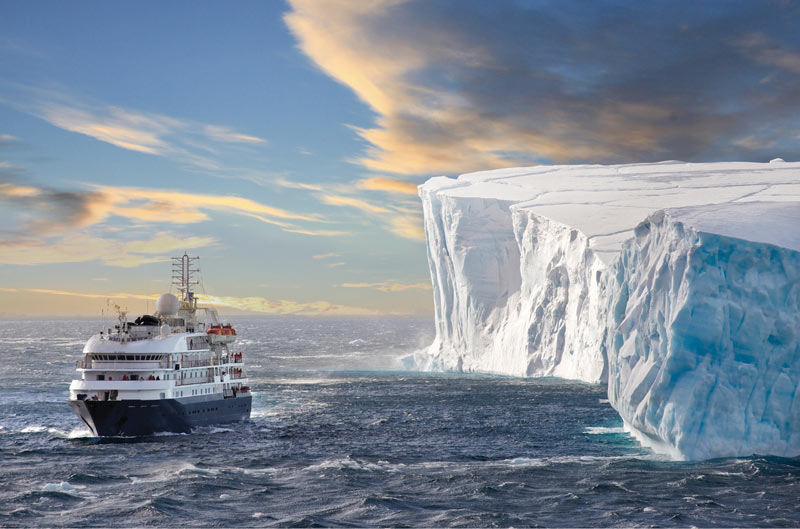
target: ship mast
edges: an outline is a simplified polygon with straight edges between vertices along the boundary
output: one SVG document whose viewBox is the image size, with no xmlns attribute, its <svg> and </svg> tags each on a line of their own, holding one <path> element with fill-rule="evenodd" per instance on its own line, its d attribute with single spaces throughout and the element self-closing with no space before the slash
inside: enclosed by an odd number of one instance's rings
<svg viewBox="0 0 800 529">
<path fill-rule="evenodd" d="M 197 309 L 197 300 L 192 289 L 192 285 L 196 285 L 200 282 L 192 279 L 192 274 L 200 271 L 198 265 L 199 257 L 191 257 L 185 252 L 182 257 L 172 257 L 172 285 L 176 286 L 181 294 L 181 301 L 187 303 L 191 309 Z"/>
</svg>

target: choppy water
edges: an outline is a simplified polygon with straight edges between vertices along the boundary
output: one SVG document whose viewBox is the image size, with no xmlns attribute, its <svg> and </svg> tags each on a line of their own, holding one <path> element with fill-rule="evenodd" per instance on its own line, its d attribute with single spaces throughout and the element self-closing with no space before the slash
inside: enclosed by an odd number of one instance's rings
<svg viewBox="0 0 800 529">
<path fill-rule="evenodd" d="M 669 462 L 651 454 L 622 432 L 621 423 L 599 387 L 559 381 L 405 372 L 397 358 L 431 340 L 430 321 L 417 319 L 332 319 L 274 318 L 235 321 L 246 348 L 255 397 L 253 419 L 247 424 L 204 429 L 188 434 L 102 442 L 91 438 L 66 405 L 67 387 L 85 338 L 99 328 L 98 321 L 0 322 L 0 484 L 0 526 L 691 526 L 800 526 L 800 460 L 755 457 L 696 463 Z"/>
</svg>

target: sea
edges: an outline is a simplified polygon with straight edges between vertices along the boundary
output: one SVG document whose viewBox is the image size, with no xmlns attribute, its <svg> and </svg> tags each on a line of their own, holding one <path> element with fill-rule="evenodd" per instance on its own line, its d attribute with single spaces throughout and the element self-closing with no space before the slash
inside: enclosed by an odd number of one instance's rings
<svg viewBox="0 0 800 529">
<path fill-rule="evenodd" d="M 104 326 L 100 320 L 0 321 L 0 527 L 665 527 L 800 527 L 800 459 L 754 456 L 698 462 L 676 462 L 649 452 L 625 432 L 602 387 L 554 379 L 531 379 L 473 374 L 415 372 L 407 367 L 407 355 L 431 342 L 434 328 L 430 318 L 318 318 L 312 317 L 232 318 L 246 359 L 254 396 L 252 417 L 248 422 L 200 428 L 187 434 L 163 434 L 140 438 L 96 439 L 73 415 L 65 400 L 85 340 Z"/>
</svg>

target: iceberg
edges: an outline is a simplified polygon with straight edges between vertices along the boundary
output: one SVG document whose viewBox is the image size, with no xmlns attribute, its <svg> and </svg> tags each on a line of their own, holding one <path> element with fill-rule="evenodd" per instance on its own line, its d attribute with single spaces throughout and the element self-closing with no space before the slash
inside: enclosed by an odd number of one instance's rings
<svg viewBox="0 0 800 529">
<path fill-rule="evenodd" d="M 800 163 L 777 160 L 767 164 L 733 162 L 698 164 L 675 162 L 619 165 L 542 166 L 470 173 L 457 178 L 435 177 L 420 186 L 435 311 L 436 336 L 431 346 L 414 354 L 418 369 L 501 373 L 519 376 L 551 376 L 609 385 L 609 400 L 622 417 L 626 428 L 645 444 L 679 458 L 697 459 L 757 453 L 800 455 L 800 410 L 800 399 L 793 399 L 800 379 Z"/>
</svg>

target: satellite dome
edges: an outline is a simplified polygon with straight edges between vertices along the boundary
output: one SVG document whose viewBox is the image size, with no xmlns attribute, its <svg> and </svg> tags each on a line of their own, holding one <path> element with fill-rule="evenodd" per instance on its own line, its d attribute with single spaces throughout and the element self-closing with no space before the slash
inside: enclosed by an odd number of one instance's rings
<svg viewBox="0 0 800 529">
<path fill-rule="evenodd" d="M 179 306 L 179 301 L 173 294 L 165 293 L 159 297 L 156 303 L 156 309 L 161 316 L 172 316 L 177 313 Z"/>
<path fill-rule="evenodd" d="M 160 327 L 160 334 L 163 336 L 169 336 L 171 332 L 171 328 L 169 324 L 165 324 Z"/>
</svg>

